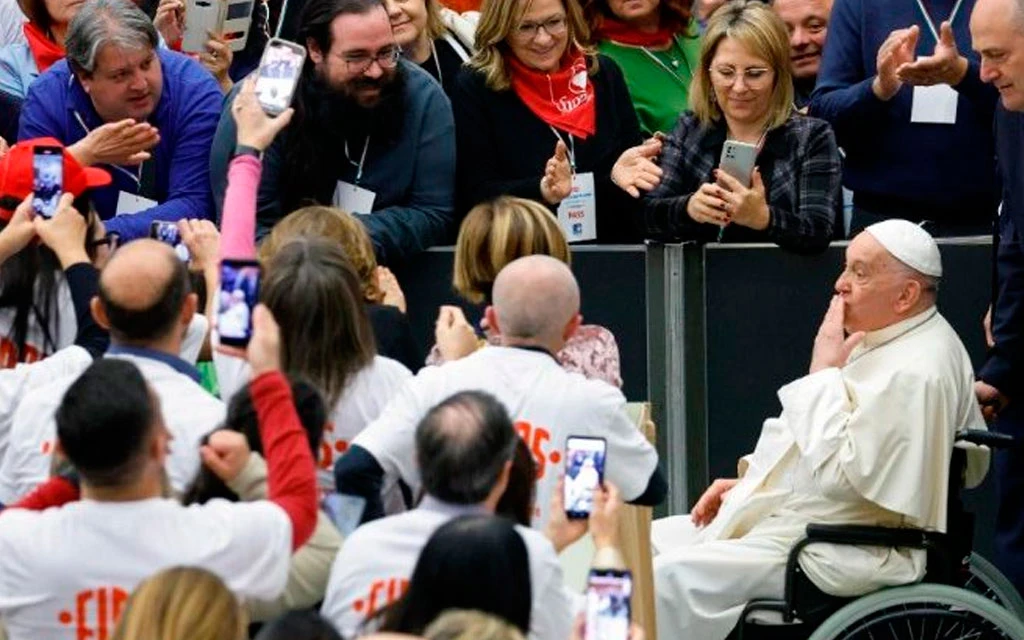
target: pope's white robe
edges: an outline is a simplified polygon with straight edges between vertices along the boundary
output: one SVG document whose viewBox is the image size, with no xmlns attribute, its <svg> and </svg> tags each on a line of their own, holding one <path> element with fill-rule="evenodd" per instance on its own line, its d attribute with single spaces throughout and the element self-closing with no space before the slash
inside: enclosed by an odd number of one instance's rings
<svg viewBox="0 0 1024 640">
<path fill-rule="evenodd" d="M 766 421 L 754 452 L 739 461 L 740 482 L 729 492 L 713 522 L 698 531 L 685 514 L 656 521 L 652 529 L 659 638 L 724 638 L 737 623 L 746 602 L 759 597 L 782 597 L 785 565 L 789 551 L 811 522 L 917 527 L 945 531 L 949 464 L 956 431 L 966 428 L 986 428 L 973 392 L 973 370 L 964 346 L 936 308 L 867 335 L 843 368 L 827 368 L 790 383 L 778 392 L 783 414 Z M 923 551 L 838 546 L 815 544 L 803 550 L 800 565 L 817 587 L 836 595 L 858 595 L 885 586 L 917 581 L 924 575 L 925 560 Z"/>
</svg>

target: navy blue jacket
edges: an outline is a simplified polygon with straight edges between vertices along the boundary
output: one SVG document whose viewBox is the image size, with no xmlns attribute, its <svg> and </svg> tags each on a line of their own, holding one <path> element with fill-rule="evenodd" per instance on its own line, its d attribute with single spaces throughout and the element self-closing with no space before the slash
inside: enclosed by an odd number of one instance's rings
<svg viewBox="0 0 1024 640">
<path fill-rule="evenodd" d="M 108 231 L 118 233 L 123 241 L 147 236 L 152 220 L 175 221 L 184 218 L 212 218 L 213 208 L 209 183 L 209 154 L 224 95 L 210 73 L 196 62 L 181 54 L 164 49 L 157 49 L 163 77 L 161 98 L 148 121 L 160 131 L 160 141 L 152 152 L 153 156 L 141 170 L 152 173 L 153 183 L 147 193 L 142 187 L 140 168 L 101 165 L 112 174 L 112 185 L 91 191 L 92 200 Z M 67 146 L 76 143 L 104 122 L 96 112 L 89 97 L 69 68 L 66 60 L 60 60 L 32 84 L 22 107 L 18 140 L 49 136 L 54 137 Z M 119 191 L 142 195 L 162 204 L 136 214 L 115 217 Z"/>
<path fill-rule="evenodd" d="M 1008 112 L 1000 105 L 996 112 L 995 125 L 999 168 L 1003 183 L 1002 195 L 1003 199 L 1001 215 L 999 219 L 1000 237 L 996 252 L 997 288 L 991 328 L 996 343 L 978 377 L 994 386 L 1017 403 L 1024 402 L 1024 113 Z"/>
<path fill-rule="evenodd" d="M 916 52 L 918 56 L 932 55 L 936 42 L 914 0 L 835 0 L 822 62 L 810 107 L 810 114 L 829 121 L 845 154 L 844 185 L 855 192 L 855 203 L 874 201 L 873 211 L 887 215 L 889 211 L 878 210 L 877 201 L 893 202 L 894 213 L 905 213 L 912 217 L 968 223 L 986 223 L 995 212 L 998 190 L 994 167 L 994 145 L 991 126 L 997 91 L 980 81 L 978 57 L 972 52 L 968 21 L 976 0 L 964 0 L 952 25 L 958 48 L 969 60 L 970 69 L 956 89 L 959 95 L 956 125 L 910 123 L 913 87 L 905 85 L 888 103 L 877 98 L 870 87 L 876 74 L 877 50 L 893 30 L 917 25 L 921 28 Z M 925 0 L 936 27 L 950 16 L 955 0 Z M 970 212 L 971 219 L 963 219 L 964 211 Z"/>
<path fill-rule="evenodd" d="M 383 264 L 401 262 L 430 247 L 446 242 L 454 229 L 455 135 L 451 105 L 439 84 L 417 65 L 403 60 L 400 64 L 405 77 L 405 118 L 400 138 L 396 143 L 373 142 L 368 147 L 361 186 L 376 193 L 372 215 L 358 216 L 369 232 L 378 261 Z M 282 210 L 279 191 L 287 128 L 265 152 L 257 203 L 257 236 L 263 238 L 275 223 L 291 212 Z M 236 145 L 236 127 L 229 109 L 238 85 L 228 99 L 218 126 L 210 158 L 212 186 L 218 213 L 223 205 L 228 165 Z M 344 152 L 327 139 L 320 158 L 337 169 L 336 180 L 354 183 L 356 168 L 345 159 Z M 325 205 L 331 205 L 334 188 L 333 184 L 323 192 L 307 194 L 310 200 Z"/>
</svg>

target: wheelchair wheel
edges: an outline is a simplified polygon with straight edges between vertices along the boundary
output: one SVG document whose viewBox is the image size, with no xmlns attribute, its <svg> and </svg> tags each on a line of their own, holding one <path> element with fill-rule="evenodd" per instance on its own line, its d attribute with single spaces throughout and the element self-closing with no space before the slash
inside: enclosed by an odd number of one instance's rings
<svg viewBox="0 0 1024 640">
<path fill-rule="evenodd" d="M 830 617 L 811 635 L 810 640 L 915 640 L 960 639 L 993 640 L 997 639 L 1024 640 L 1024 623 L 1004 608 L 976 593 L 946 585 L 930 584 L 918 584 L 910 586 L 887 589 L 861 598 L 845 606 Z"/>
<path fill-rule="evenodd" d="M 966 589 L 973 591 L 1001 605 L 1019 618 L 1024 620 L 1024 600 L 1009 580 L 991 563 L 983 557 L 976 553 L 972 553 L 968 563 L 969 574 L 964 585 Z"/>
</svg>

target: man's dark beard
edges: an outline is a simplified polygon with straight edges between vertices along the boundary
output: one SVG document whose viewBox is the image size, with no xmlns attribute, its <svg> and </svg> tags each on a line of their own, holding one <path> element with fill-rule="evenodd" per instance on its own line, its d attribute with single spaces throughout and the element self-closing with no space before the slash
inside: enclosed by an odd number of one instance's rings
<svg viewBox="0 0 1024 640">
<path fill-rule="evenodd" d="M 347 141 L 352 159 L 358 163 L 368 133 L 372 138 L 371 143 L 376 150 L 394 144 L 402 135 L 405 109 L 404 100 L 405 74 L 399 66 L 388 82 L 370 81 L 370 85 L 380 86 L 382 90 L 374 107 L 361 107 L 350 92 L 356 85 L 350 85 L 349 91 L 340 91 L 331 87 L 312 69 L 307 70 L 297 89 L 295 103 L 296 113 L 284 140 L 284 160 L 279 180 L 281 213 L 285 215 L 300 207 L 312 204 L 330 205 L 338 174 L 349 165 L 343 152 Z M 366 86 L 369 79 L 359 78 L 360 85 Z"/>
<path fill-rule="evenodd" d="M 315 71 L 310 82 L 310 103 L 313 108 L 312 124 L 318 131 L 330 133 L 341 143 L 347 137 L 350 144 L 361 144 L 367 134 L 382 142 L 392 142 L 400 139 L 405 115 L 404 102 L 405 75 L 400 67 L 395 69 L 392 76 L 373 79 L 363 76 L 350 81 L 345 88 L 339 89 L 329 86 Z M 367 107 L 360 104 L 355 97 L 356 93 L 365 88 L 380 88 L 378 101 L 372 106 Z"/>
</svg>

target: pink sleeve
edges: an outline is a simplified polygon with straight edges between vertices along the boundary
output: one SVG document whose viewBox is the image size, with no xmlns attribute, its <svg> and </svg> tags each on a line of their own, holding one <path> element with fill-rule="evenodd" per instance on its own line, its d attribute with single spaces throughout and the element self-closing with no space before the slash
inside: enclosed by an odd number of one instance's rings
<svg viewBox="0 0 1024 640">
<path fill-rule="evenodd" d="M 230 162 L 221 225 L 221 257 L 232 259 L 252 259 L 256 257 L 255 231 L 257 194 L 262 168 L 261 162 L 252 156 L 244 155 L 235 158 Z"/>
<path fill-rule="evenodd" d="M 567 342 L 563 348 L 557 355 L 557 359 L 567 371 L 579 373 L 590 379 L 600 379 L 618 388 L 622 387 L 620 356 L 614 335 L 607 329 L 599 325 L 583 325 Z"/>
</svg>

